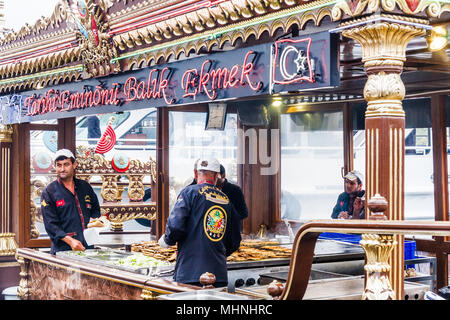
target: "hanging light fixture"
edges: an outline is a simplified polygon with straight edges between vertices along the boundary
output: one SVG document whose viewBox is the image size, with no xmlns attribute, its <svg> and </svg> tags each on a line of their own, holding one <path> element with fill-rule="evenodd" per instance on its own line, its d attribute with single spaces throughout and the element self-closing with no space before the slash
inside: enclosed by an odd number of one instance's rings
<svg viewBox="0 0 450 320">
<path fill-rule="evenodd" d="M 437 26 L 434 26 L 431 31 L 430 35 L 427 38 L 428 47 L 430 51 L 437 51 L 441 50 L 447 46 L 448 42 L 448 37 L 447 26 L 441 25 Z"/>
</svg>

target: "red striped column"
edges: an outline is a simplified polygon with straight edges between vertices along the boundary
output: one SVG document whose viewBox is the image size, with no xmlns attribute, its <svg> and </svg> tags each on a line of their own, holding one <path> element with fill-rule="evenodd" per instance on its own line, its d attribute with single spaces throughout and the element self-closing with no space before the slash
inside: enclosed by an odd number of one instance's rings
<svg viewBox="0 0 450 320">
<path fill-rule="evenodd" d="M 385 22 L 372 23 L 344 30 L 342 34 L 357 41 L 362 46 L 364 66 L 368 77 L 364 90 L 364 96 L 367 102 L 367 107 L 365 115 L 366 143 L 366 201 L 378 194 L 385 198 L 388 204 L 385 214 L 388 220 L 404 220 L 404 148 L 405 114 L 401 104 L 405 96 L 405 88 L 400 76 L 403 68 L 406 46 L 416 36 L 423 35 L 425 31 L 415 26 L 402 24 L 400 20 L 399 23 Z M 393 241 L 397 242 L 390 254 L 388 262 L 390 266 L 389 279 L 395 294 L 395 299 L 404 299 L 404 253 L 404 236 L 394 236 Z"/>
</svg>

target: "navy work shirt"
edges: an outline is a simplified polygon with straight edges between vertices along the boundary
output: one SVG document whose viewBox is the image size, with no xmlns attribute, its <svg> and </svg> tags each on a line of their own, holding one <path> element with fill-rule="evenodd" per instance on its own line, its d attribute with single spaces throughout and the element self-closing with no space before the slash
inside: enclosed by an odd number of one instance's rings
<svg viewBox="0 0 450 320">
<path fill-rule="evenodd" d="M 231 202 L 234 206 L 239 215 L 242 220 L 248 217 L 248 208 L 245 201 L 244 195 L 241 188 L 236 184 L 229 182 L 226 178 L 222 187 L 222 192 L 224 192 L 229 198 Z"/>
<path fill-rule="evenodd" d="M 66 236 L 70 236 L 80 241 L 86 249 L 88 246 L 84 238 L 83 231 L 87 226 L 91 217 L 96 218 L 100 217 L 100 207 L 97 196 L 88 182 L 74 178 L 75 188 L 75 195 L 65 187 L 59 178 L 49 184 L 43 192 L 41 196 L 41 209 L 45 228 L 52 242 L 51 247 L 51 254 L 55 254 L 58 251 L 64 251 L 71 250 L 71 247 L 61 239 Z"/>
<path fill-rule="evenodd" d="M 193 283 L 198 282 L 201 275 L 206 272 L 214 273 L 217 282 L 227 283 L 227 272 L 226 257 L 238 249 L 241 241 L 240 228 L 239 224 L 240 220 L 238 214 L 226 195 L 210 183 L 203 183 L 186 187 L 180 193 L 176 203 L 168 219 L 164 239 L 169 246 L 178 243 L 174 280 L 183 283 Z"/>
</svg>

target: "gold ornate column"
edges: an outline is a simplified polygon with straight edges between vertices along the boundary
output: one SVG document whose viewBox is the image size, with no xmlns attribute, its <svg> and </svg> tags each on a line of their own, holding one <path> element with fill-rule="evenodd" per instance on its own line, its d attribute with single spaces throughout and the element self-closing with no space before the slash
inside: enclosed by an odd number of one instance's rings
<svg viewBox="0 0 450 320">
<path fill-rule="evenodd" d="M 13 129 L 9 126 L 0 124 L 0 256 L 14 256 L 17 246 L 14 238 L 15 234 L 11 232 L 12 228 L 11 194 L 11 174 L 12 168 L 11 159 L 12 137 Z"/>
<path fill-rule="evenodd" d="M 406 59 L 405 52 L 407 44 L 415 37 L 425 34 L 425 30 L 421 28 L 418 19 L 394 22 L 378 18 L 367 24 L 363 19 L 342 24 L 346 29 L 341 33 L 346 37 L 356 40 L 362 47 L 363 55 L 362 60 L 368 77 L 364 90 L 364 96 L 367 102 L 365 126 L 366 134 L 366 199 L 369 200 L 377 194 L 382 196 L 388 201 L 388 207 L 385 213 L 388 220 L 404 220 L 404 145 L 405 113 L 402 107 L 402 101 L 405 96 L 405 87 L 400 76 L 403 69 L 403 64 Z M 395 294 L 395 299 L 403 299 L 404 294 L 403 281 L 404 255 L 403 236 L 396 236 L 391 240 L 400 244 L 391 251 L 389 262 L 390 266 L 389 275 L 390 281 Z M 351 23 L 359 23 L 354 28 Z"/>
</svg>

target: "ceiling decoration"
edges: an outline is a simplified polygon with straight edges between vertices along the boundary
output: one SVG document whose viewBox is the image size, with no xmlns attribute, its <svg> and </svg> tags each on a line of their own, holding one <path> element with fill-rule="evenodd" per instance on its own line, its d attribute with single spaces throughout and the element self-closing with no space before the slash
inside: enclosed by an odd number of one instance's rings
<svg viewBox="0 0 450 320">
<path fill-rule="evenodd" d="M 420 13 L 425 12 L 428 17 L 433 18 L 439 17 L 444 12 L 450 11 L 450 6 L 446 1 L 432 0 L 348 0 L 344 1 L 340 1 L 335 4 L 333 8 L 333 21 L 339 21 L 344 18 L 360 16 L 360 15 L 373 13 L 381 10 L 385 12 L 392 12 L 397 11 L 397 13 L 403 13 L 407 15 L 416 15 Z"/>
<path fill-rule="evenodd" d="M 0 92 L 27 89 L 50 84 L 56 81 L 71 81 L 144 67 L 161 62 L 166 62 L 198 54 L 202 54 L 215 50 L 228 50 L 249 40 L 258 41 L 264 37 L 290 31 L 293 26 L 303 31 L 308 25 L 320 26 L 325 22 L 333 24 L 377 12 L 437 19 L 450 10 L 450 4 L 445 0 L 332 0 L 305 1 L 301 0 L 220 0 L 202 1 L 184 0 L 61 0 L 56 6 L 51 17 L 39 19 L 32 27 L 28 23 L 18 31 L 7 34 L 0 42 Z"/>
</svg>

